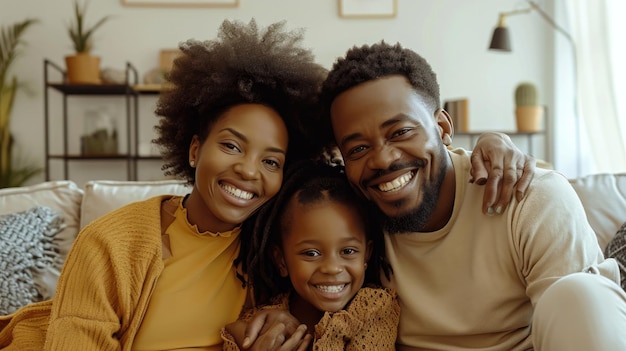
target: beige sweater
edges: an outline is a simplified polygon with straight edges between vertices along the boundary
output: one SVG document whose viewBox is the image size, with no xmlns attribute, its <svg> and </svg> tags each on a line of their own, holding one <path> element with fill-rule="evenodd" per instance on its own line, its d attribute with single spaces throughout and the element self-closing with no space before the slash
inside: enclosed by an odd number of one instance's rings
<svg viewBox="0 0 626 351">
<path fill-rule="evenodd" d="M 408 233 L 385 236 L 387 255 L 393 270 L 392 280 L 385 285 L 397 290 L 401 308 L 400 324 L 398 338 L 398 350 L 526 350 L 532 348 L 530 333 L 534 306 L 547 288 L 559 278 L 603 261 L 603 256 L 594 233 L 587 221 L 584 210 L 576 194 L 564 176 L 555 172 L 538 169 L 525 198 L 520 203 L 513 201 L 502 215 L 489 217 L 481 213 L 484 188 L 470 183 L 468 178 L 470 163 L 469 154 L 459 154 L 450 151 L 456 175 L 456 191 L 451 219 L 441 230 L 427 233 Z"/>
</svg>

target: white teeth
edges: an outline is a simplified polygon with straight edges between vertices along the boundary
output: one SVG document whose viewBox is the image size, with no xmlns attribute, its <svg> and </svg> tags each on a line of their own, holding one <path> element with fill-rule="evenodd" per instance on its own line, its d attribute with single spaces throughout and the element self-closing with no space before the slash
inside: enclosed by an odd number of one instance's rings
<svg viewBox="0 0 626 351">
<path fill-rule="evenodd" d="M 389 182 L 381 184 L 378 186 L 379 190 L 383 191 L 384 192 L 394 191 L 399 189 L 405 185 L 413 178 L 414 174 L 414 173 L 410 171 L 405 174 L 404 174 Z"/>
<path fill-rule="evenodd" d="M 232 195 L 239 198 L 246 200 L 250 200 L 254 195 L 255 194 L 230 186 L 231 185 L 222 184 L 222 188 Z"/>
<path fill-rule="evenodd" d="M 343 285 L 328 286 L 316 285 L 316 288 L 322 291 L 322 292 L 331 293 L 337 293 L 342 291 L 346 285 L 347 284 L 341 284 Z"/>
</svg>

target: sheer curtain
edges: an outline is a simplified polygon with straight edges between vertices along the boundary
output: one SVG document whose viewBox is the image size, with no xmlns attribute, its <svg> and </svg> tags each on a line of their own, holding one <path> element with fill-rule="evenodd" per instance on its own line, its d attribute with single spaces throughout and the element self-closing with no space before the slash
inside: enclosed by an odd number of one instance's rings
<svg viewBox="0 0 626 351">
<path fill-rule="evenodd" d="M 626 0 L 558 0 L 555 4 L 555 16 L 566 24 L 575 43 L 575 48 L 562 38 L 555 36 L 555 86 L 554 157 L 555 167 L 569 177 L 606 172 L 626 172 L 626 49 L 623 44 L 626 33 L 626 23 L 623 16 L 626 12 Z M 578 111 L 574 110 L 577 103 Z"/>
</svg>

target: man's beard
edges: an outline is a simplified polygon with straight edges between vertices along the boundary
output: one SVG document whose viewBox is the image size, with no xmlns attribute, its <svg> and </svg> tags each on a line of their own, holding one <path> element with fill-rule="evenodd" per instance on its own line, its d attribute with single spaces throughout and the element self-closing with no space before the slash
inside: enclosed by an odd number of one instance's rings
<svg viewBox="0 0 626 351">
<path fill-rule="evenodd" d="M 388 234 L 395 234 L 402 233 L 419 232 L 424 226 L 430 218 L 433 213 L 439 197 L 440 192 L 446 173 L 446 165 L 445 158 L 448 157 L 445 147 L 442 147 L 439 154 L 440 164 L 434 179 L 431 183 L 425 185 L 424 189 L 422 189 L 423 195 L 421 205 L 400 216 L 390 217 L 383 213 L 375 203 L 372 203 L 374 213 L 377 213 L 377 216 L 384 230 Z"/>
</svg>

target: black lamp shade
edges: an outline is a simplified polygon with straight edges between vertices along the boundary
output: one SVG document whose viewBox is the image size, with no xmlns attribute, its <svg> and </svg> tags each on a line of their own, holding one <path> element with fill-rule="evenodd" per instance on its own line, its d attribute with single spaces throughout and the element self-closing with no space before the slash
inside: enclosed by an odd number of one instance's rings
<svg viewBox="0 0 626 351">
<path fill-rule="evenodd" d="M 499 26 L 494 29 L 493 34 L 489 48 L 491 50 L 497 50 L 510 52 L 511 50 L 508 28 L 503 26 Z"/>
</svg>

